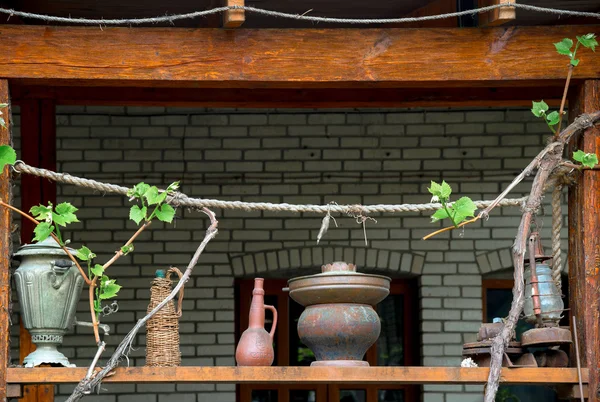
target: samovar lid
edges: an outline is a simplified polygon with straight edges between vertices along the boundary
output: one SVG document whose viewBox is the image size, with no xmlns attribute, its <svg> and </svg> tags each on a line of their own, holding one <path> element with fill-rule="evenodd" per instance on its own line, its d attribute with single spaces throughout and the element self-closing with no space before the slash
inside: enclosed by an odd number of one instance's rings
<svg viewBox="0 0 600 402">
<path fill-rule="evenodd" d="M 14 257 L 19 257 L 33 255 L 49 255 L 66 256 L 66 253 L 52 237 L 49 237 L 44 240 L 36 243 L 26 244 L 20 247 L 16 253 L 14 253 Z M 75 254 L 75 249 L 67 248 L 71 254 Z"/>
</svg>

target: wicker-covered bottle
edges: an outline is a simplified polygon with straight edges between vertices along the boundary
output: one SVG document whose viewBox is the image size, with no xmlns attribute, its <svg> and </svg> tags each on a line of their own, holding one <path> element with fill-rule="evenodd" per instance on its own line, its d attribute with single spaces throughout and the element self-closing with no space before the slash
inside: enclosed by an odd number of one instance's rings
<svg viewBox="0 0 600 402">
<path fill-rule="evenodd" d="M 146 323 L 147 332 L 146 363 L 147 366 L 179 366 L 181 362 L 179 331 L 179 320 L 181 313 L 183 294 L 182 288 L 179 295 L 177 309 L 173 301 L 169 302 L 151 318 Z M 172 292 L 171 274 L 175 273 L 181 278 L 182 274 L 177 268 L 171 267 L 165 274 L 165 270 L 157 270 L 155 278 L 152 283 L 151 290 L 150 301 L 147 312 L 151 311 Z"/>
</svg>

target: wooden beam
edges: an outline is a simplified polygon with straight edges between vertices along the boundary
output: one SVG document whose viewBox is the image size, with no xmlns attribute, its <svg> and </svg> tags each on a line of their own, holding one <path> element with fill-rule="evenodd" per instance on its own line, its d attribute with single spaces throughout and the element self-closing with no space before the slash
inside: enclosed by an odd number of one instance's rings
<svg viewBox="0 0 600 402">
<path fill-rule="evenodd" d="M 10 364 L 10 329 L 9 325 L 10 319 L 10 260 L 12 255 L 11 222 L 11 215 L 9 209 L 3 208 L 0 211 L 0 324 L 0 401 L 6 401 L 8 396 L 7 383 L 7 371 Z M 8 144 L 12 145 L 10 101 L 9 92 L 9 85 L 7 80 L 3 79 L 0 82 L 0 103 L 8 104 L 8 107 L 2 108 L 3 117 L 6 123 L 6 127 L 0 127 L 0 144 Z M 0 196 L 3 201 L 8 202 L 12 201 L 10 173 L 10 167 L 6 165 L 0 175 Z"/>
<path fill-rule="evenodd" d="M 0 44 L 2 76 L 36 84 L 61 85 L 249 88 L 331 88 L 414 87 L 419 88 L 516 86 L 521 87 L 565 79 L 564 57 L 556 53 L 551 44 L 565 37 L 573 37 L 582 30 L 577 26 L 443 29 L 286 29 L 242 30 L 151 28 L 50 27 L 49 26 L 0 26 Z M 575 79 L 600 79 L 600 52 L 582 54 L 583 61 L 575 71 Z"/>
<path fill-rule="evenodd" d="M 223 28 L 236 28 L 241 26 L 245 21 L 245 10 L 228 10 L 223 13 Z M 244 0 L 224 0 L 224 6 L 244 6 L 245 4 Z"/>
<path fill-rule="evenodd" d="M 478 14 L 478 22 L 479 27 L 494 27 L 515 21 L 516 17 L 516 11 L 515 7 L 509 6 L 501 7 L 485 13 Z M 514 2 L 517 0 L 478 0 L 478 7 L 484 7 L 494 5 L 499 5 Z"/>
<path fill-rule="evenodd" d="M 363 383 L 374 384 L 378 383 L 401 384 L 449 384 L 453 383 L 480 384 L 486 383 L 490 368 L 430 367 L 293 367 L 171 367 L 167 368 L 149 367 L 120 367 L 115 370 L 115 374 L 105 378 L 102 382 L 125 383 L 185 383 L 189 382 L 204 383 L 326 383 L 344 384 Z M 572 368 L 518 368 L 514 369 L 502 368 L 501 382 L 507 384 L 574 384 L 578 383 L 577 370 Z M 10 368 L 8 372 L 8 383 L 78 383 L 86 374 L 86 368 L 37 368 L 33 369 L 17 368 Z M 582 379 L 586 384 L 588 370 L 584 369 Z"/>
<path fill-rule="evenodd" d="M 579 350 L 583 367 L 589 367 L 589 401 L 600 402 L 600 213 L 600 171 L 583 171 L 575 187 L 569 188 L 569 306 L 577 322 Z M 569 109 L 569 115 L 571 119 L 581 114 L 600 110 L 600 80 L 587 81 L 574 90 Z M 570 146 L 569 155 L 577 149 L 592 153 L 600 154 L 600 127 L 596 126 L 585 131 Z M 574 352 L 570 358 L 574 360 Z"/>
<path fill-rule="evenodd" d="M 21 151 L 21 158 L 31 165 L 55 171 L 56 167 L 56 135 L 55 108 L 54 101 L 50 99 L 28 99 L 21 103 L 21 141 L 23 145 Z M 45 205 L 49 202 L 56 203 L 56 183 L 30 175 L 22 175 L 21 180 L 21 208 L 27 212 L 32 206 L 40 204 Z M 54 400 L 54 387 L 50 385 L 40 385 L 32 386 L 24 386 L 22 402 L 50 402 Z M 35 350 L 35 346 L 31 341 L 31 336 L 21 323 L 20 328 L 20 361 Z M 32 239 L 34 226 L 29 220 L 21 218 L 21 244 L 30 243 Z"/>
<path fill-rule="evenodd" d="M 151 106 L 224 107 L 270 108 L 279 107 L 301 108 L 392 107 L 436 107 L 467 106 L 484 107 L 495 106 L 502 107 L 531 106 L 531 93 L 551 104 L 558 105 L 563 90 L 562 86 L 547 85 L 536 87 L 512 88 L 508 87 L 488 88 L 445 88 L 441 89 L 417 88 L 388 89 L 384 88 L 364 89 L 331 88 L 321 89 L 220 89 L 184 88 L 96 87 L 92 90 L 84 91 L 77 87 L 57 87 L 25 86 L 15 84 L 11 86 L 13 102 L 17 104 L 27 103 L 28 99 L 51 99 L 59 104 L 72 105 L 128 105 Z"/>
<path fill-rule="evenodd" d="M 406 17 L 418 17 L 442 14 L 455 12 L 457 10 L 456 6 L 457 0 L 433 0 L 421 7 L 403 16 Z M 433 20 L 397 25 L 401 28 L 456 28 L 458 25 L 458 21 L 457 17 L 454 17 L 437 20 Z"/>
</svg>

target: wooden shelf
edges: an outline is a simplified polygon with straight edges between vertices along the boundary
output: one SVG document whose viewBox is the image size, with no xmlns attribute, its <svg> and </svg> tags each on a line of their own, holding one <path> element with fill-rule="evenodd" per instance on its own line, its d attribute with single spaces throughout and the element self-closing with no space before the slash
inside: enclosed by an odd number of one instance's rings
<svg viewBox="0 0 600 402">
<path fill-rule="evenodd" d="M 374 383 L 405 384 L 446 384 L 457 383 L 482 384 L 487 382 L 489 368 L 429 367 L 360 367 L 356 368 L 326 367 L 168 367 L 164 368 L 152 367 L 121 367 L 116 369 L 115 374 L 106 378 L 104 382 L 121 383 L 239 383 Z M 501 382 L 511 384 L 578 384 L 577 368 L 502 368 Z M 7 384 L 56 383 L 77 383 L 85 376 L 87 368 L 8 368 Z M 588 384 L 588 369 L 582 369 L 582 379 L 584 384 Z"/>
</svg>

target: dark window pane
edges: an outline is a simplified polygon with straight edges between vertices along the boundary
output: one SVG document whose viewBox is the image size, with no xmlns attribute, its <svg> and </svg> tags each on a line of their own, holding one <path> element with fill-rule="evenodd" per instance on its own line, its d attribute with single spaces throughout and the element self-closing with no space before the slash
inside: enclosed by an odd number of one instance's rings
<svg viewBox="0 0 600 402">
<path fill-rule="evenodd" d="M 340 390 L 340 402 L 366 402 L 366 390 Z"/>
<path fill-rule="evenodd" d="M 277 402 L 278 398 L 278 391 L 276 390 L 252 390 L 251 397 L 251 401 L 254 402 Z"/>
<path fill-rule="evenodd" d="M 299 340 L 297 329 L 298 321 L 300 316 L 304 310 L 303 306 L 290 299 L 289 300 L 289 340 L 290 366 L 310 366 L 311 362 L 315 361 L 316 359 L 312 351 Z"/>
<path fill-rule="evenodd" d="M 404 402 L 404 390 L 400 389 L 392 389 L 390 390 L 379 390 L 378 393 L 378 402 Z"/>
<path fill-rule="evenodd" d="M 384 300 L 378 304 L 377 309 L 381 322 L 381 333 L 377 343 L 378 361 L 377 366 L 404 366 L 404 295 L 390 295 Z"/>
<path fill-rule="evenodd" d="M 316 392 L 313 390 L 290 390 L 289 392 L 290 398 L 290 402 L 315 402 L 316 400 Z"/>
</svg>

